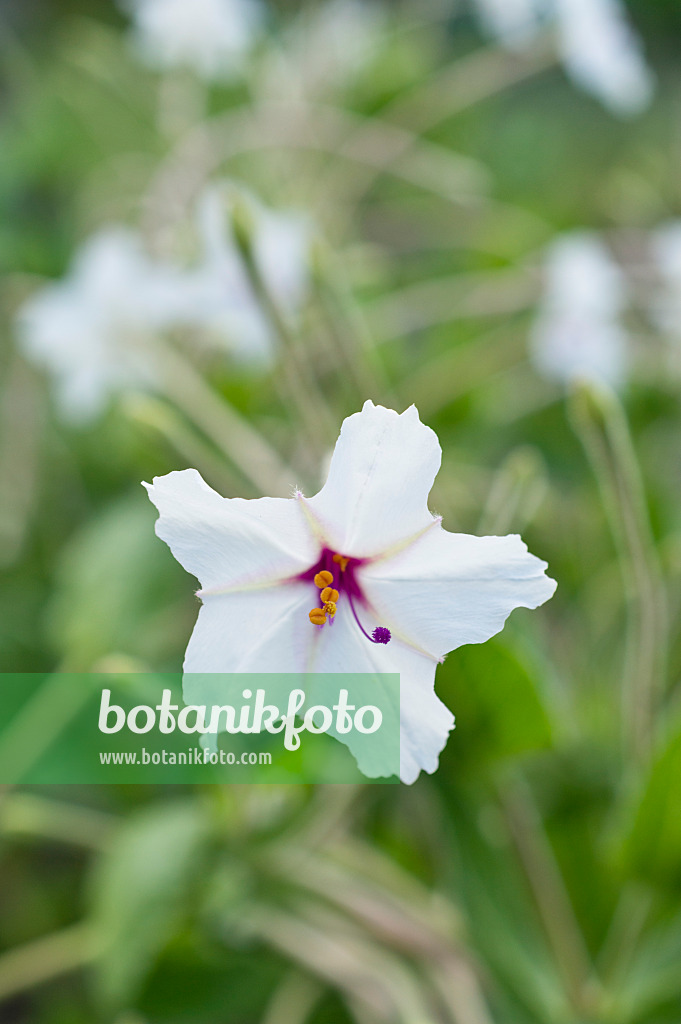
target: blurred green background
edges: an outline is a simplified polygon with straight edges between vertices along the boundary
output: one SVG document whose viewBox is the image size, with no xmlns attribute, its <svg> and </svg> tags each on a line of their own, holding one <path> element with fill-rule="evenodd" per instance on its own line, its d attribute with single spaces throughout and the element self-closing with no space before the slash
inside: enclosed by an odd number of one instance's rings
<svg viewBox="0 0 681 1024">
<path fill-rule="evenodd" d="M 445 456 L 430 504 L 451 531 L 520 533 L 558 581 L 556 596 L 538 612 L 516 611 L 495 640 L 453 652 L 437 672 L 436 691 L 458 718 L 436 774 L 408 787 L 77 787 L 7 790 L 0 795 L 0 1021 L 19 1024 L 336 1024 L 677 1024 L 681 1018 L 681 729 L 677 622 L 681 592 L 680 367 L 674 321 L 681 269 L 655 263 L 655 240 L 681 216 L 681 7 L 676 0 L 632 0 L 627 11 L 656 81 L 652 102 L 634 116 L 619 117 L 566 75 L 551 19 L 519 50 L 491 38 L 474 6 L 446 1 L 334 6 L 270 3 L 228 76 L 202 76 L 189 66 L 149 67 L 130 38 L 130 14 L 106 0 L 4 0 L 0 5 L 0 377 L 0 670 L 179 670 L 197 610 L 192 581 L 153 533 L 155 514 L 139 482 L 191 464 L 225 496 L 282 492 L 269 467 L 289 466 L 309 494 L 318 486 L 342 419 L 369 398 L 400 410 L 413 402 L 439 436 Z M 235 331 L 176 324 L 149 342 L 153 370 L 111 385 L 98 414 L 73 422 L 55 390 L 53 374 L 22 339 L 21 310 L 51 280 L 73 275 L 74 253 L 103 226 L 122 223 L 139 232 L 148 257 L 192 268 L 202 252 L 195 207 L 207 183 L 229 180 L 227 208 L 269 347 L 265 360 L 249 360 Z M 531 338 L 548 289 L 545 256 L 558 236 L 585 229 L 605 247 L 624 284 L 611 311 L 629 358 L 616 393 L 589 379 L 545 379 L 531 355 Z M 253 258 L 258 203 L 303 214 L 309 233 L 304 296 L 294 311 L 278 309 L 275 288 Z M 101 330 L 117 344 L 127 325 L 107 322 L 124 292 L 108 297 Z M 590 345 L 588 307 L 578 335 Z"/>
</svg>

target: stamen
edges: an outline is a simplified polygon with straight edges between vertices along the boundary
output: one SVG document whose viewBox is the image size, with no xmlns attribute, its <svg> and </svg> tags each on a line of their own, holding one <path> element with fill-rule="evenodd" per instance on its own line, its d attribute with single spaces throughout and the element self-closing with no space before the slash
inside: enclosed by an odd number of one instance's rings
<svg viewBox="0 0 681 1024">
<path fill-rule="evenodd" d="M 373 643 L 386 644 L 391 640 L 391 631 L 386 627 L 379 626 L 375 628 L 372 635 L 368 634 L 362 625 L 357 614 L 351 594 L 348 592 L 348 598 L 351 609 L 356 622 L 364 636 Z"/>
<path fill-rule="evenodd" d="M 310 622 L 321 629 L 325 624 L 332 625 L 337 614 L 337 603 L 340 597 L 347 597 L 353 615 L 361 632 L 370 642 L 385 645 L 391 641 L 391 632 L 387 627 L 379 626 L 374 628 L 370 636 L 361 623 L 354 604 L 353 595 L 361 600 L 361 589 L 356 578 L 356 571 L 363 563 L 364 559 L 355 559 L 324 548 L 316 567 L 334 564 L 338 566 L 338 574 L 324 568 L 314 571 L 313 582 L 320 592 L 318 598 L 320 606 L 312 609 L 309 613 Z M 301 579 L 309 580 L 309 576 L 302 574 Z M 334 579 L 338 580 L 338 588 L 334 587 Z"/>
</svg>

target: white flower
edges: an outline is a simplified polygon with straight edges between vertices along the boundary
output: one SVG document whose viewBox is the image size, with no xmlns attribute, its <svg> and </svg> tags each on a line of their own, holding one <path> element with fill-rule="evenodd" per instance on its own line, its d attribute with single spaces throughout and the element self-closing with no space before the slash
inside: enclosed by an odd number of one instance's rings
<svg viewBox="0 0 681 1024">
<path fill-rule="evenodd" d="M 639 40 L 630 27 L 619 0 L 554 0 L 558 22 L 558 46 L 566 69 L 576 83 L 595 96 L 616 115 L 625 116 L 638 114 L 650 104 L 653 92 L 653 78 L 644 60 Z"/>
<path fill-rule="evenodd" d="M 112 394 L 133 387 L 153 387 L 158 377 L 153 341 L 162 332 L 174 328 L 191 329 L 194 340 L 201 334 L 208 342 L 227 344 L 233 353 L 249 359 L 269 359 L 273 353 L 272 327 L 250 282 L 231 230 L 219 190 L 208 188 L 199 205 L 199 226 L 204 254 L 193 269 L 149 258 L 138 235 L 127 227 L 104 228 L 80 248 L 66 277 L 37 291 L 17 313 L 17 331 L 20 344 L 27 357 L 46 368 L 54 377 L 58 404 L 64 417 L 76 423 L 91 420 L 103 411 Z M 249 196 L 241 193 L 238 200 L 247 206 L 251 220 L 253 255 L 268 291 L 285 319 L 297 314 L 308 283 L 307 255 L 310 243 L 310 227 L 303 215 L 267 210 Z"/>
<path fill-rule="evenodd" d="M 596 235 L 586 232 L 576 232 L 554 240 L 549 250 L 545 266 L 545 290 L 540 309 L 531 333 L 531 353 L 537 369 L 544 375 L 561 383 L 582 379 L 600 382 L 615 387 L 623 382 L 628 360 L 627 337 L 618 320 L 626 304 L 622 273 Z"/>
<path fill-rule="evenodd" d="M 153 381 L 153 368 L 145 342 L 153 334 L 165 328 L 178 317 L 179 276 L 170 267 L 152 262 L 145 254 L 138 236 L 127 228 L 111 227 L 99 232 L 79 249 L 67 278 L 43 287 L 25 303 L 18 313 L 17 328 L 20 345 L 29 358 L 48 369 L 55 379 L 58 404 L 63 415 L 74 422 L 90 420 L 102 411 L 111 395 L 116 391 Z"/>
<path fill-rule="evenodd" d="M 652 311 L 653 318 L 661 331 L 677 337 L 681 337 L 681 220 L 659 227 L 652 235 L 652 250 L 653 258 L 662 282 L 662 287 L 656 296 Z"/>
<path fill-rule="evenodd" d="M 511 49 L 523 49 L 534 41 L 540 29 L 540 0 L 477 0 L 478 12 L 484 27 L 505 46 Z"/>
<path fill-rule="evenodd" d="M 446 653 L 463 644 L 483 642 L 499 631 L 514 607 L 536 608 L 552 595 L 556 583 L 544 575 L 545 563 L 530 555 L 518 536 L 482 537 L 448 533 L 428 510 L 427 498 L 440 464 L 441 450 L 435 433 L 421 423 L 414 406 L 401 415 L 367 401 L 362 411 L 344 421 L 325 486 L 309 500 L 297 491 L 293 498 L 225 499 L 210 488 L 195 470 L 176 471 L 145 485 L 160 514 L 155 529 L 181 564 L 200 580 L 202 607 L 183 662 L 186 673 L 304 672 L 357 673 L 401 673 L 401 779 L 411 784 L 422 770 L 434 772 L 454 718 L 434 693 L 435 669 Z"/>
<path fill-rule="evenodd" d="M 254 360 L 271 358 L 273 345 L 271 325 L 252 286 L 236 243 L 224 199 L 224 190 L 210 186 L 199 199 L 198 210 L 199 231 L 203 246 L 203 255 L 199 266 L 189 275 L 186 294 L 187 314 L 217 339 L 222 339 L 235 355 Z M 254 258 L 264 284 L 282 314 L 288 317 L 295 316 L 303 300 L 308 284 L 308 254 L 311 234 L 310 225 L 304 216 L 294 212 L 268 210 L 247 193 L 233 191 L 232 200 L 240 202 L 248 212 Z"/>
<path fill-rule="evenodd" d="M 645 61 L 639 39 L 629 25 L 620 0 L 476 0 L 481 18 L 486 27 L 503 45 L 512 49 L 522 49 L 533 43 L 545 25 L 554 28 L 559 55 L 568 74 L 582 88 L 595 96 L 614 113 L 622 117 L 638 114 L 650 104 L 654 86 L 653 77 Z"/>
<path fill-rule="evenodd" d="M 133 16 L 135 43 L 142 57 L 153 67 L 164 69 L 180 66 L 189 67 L 206 79 L 228 79 L 241 71 L 245 57 L 255 42 L 262 20 L 262 8 L 257 0 L 122 0 Z"/>
</svg>

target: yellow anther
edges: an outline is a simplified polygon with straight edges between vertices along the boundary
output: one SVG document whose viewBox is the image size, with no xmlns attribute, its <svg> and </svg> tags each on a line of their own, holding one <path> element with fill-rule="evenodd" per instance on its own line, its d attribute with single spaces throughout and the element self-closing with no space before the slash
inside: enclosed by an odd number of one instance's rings
<svg viewBox="0 0 681 1024">
<path fill-rule="evenodd" d="M 335 602 L 331 601 L 324 602 L 323 611 L 331 617 L 335 616 L 337 608 Z"/>
<path fill-rule="evenodd" d="M 339 593 L 338 591 L 330 587 L 326 587 L 321 591 L 320 596 L 320 600 L 323 605 L 328 602 L 332 602 L 334 603 L 338 601 Z"/>
<path fill-rule="evenodd" d="M 323 570 L 314 576 L 314 583 L 318 588 L 323 589 L 330 586 L 334 581 L 333 574 L 327 570 Z"/>
<path fill-rule="evenodd" d="M 323 625 L 326 621 L 326 614 L 324 609 L 320 608 L 313 608 L 309 613 L 309 618 L 311 623 L 317 625 Z"/>
<path fill-rule="evenodd" d="M 332 559 L 335 563 L 339 564 L 341 571 L 345 571 L 349 562 L 349 558 L 345 556 L 338 554 L 334 554 Z"/>
</svg>

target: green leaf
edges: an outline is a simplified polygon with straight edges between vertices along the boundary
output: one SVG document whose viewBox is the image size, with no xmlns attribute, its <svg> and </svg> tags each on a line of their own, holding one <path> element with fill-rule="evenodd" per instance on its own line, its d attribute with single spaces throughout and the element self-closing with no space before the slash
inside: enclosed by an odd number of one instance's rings
<svg viewBox="0 0 681 1024">
<path fill-rule="evenodd" d="M 99 862 L 92 880 L 92 919 L 103 935 L 104 951 L 96 967 L 97 995 L 107 1007 L 123 1007 L 130 1004 L 158 955 L 180 927 L 190 908 L 190 896 L 202 874 L 201 867 L 209 838 L 208 822 L 196 801 L 184 800 L 150 807 L 127 820 L 110 849 Z"/>
<path fill-rule="evenodd" d="M 191 619 L 184 621 L 181 607 L 168 606 L 168 594 L 182 593 L 182 585 L 187 598 L 185 608 L 191 611 L 191 583 L 154 534 L 154 511 L 148 505 L 140 488 L 140 497 L 126 500 L 110 506 L 104 514 L 91 521 L 75 535 L 63 554 L 58 573 L 58 587 L 51 609 L 51 629 L 56 643 L 70 664 L 79 669 L 89 669 L 95 660 L 113 651 L 134 655 L 157 664 L 163 659 L 170 642 L 186 640 L 191 630 Z"/>
<path fill-rule="evenodd" d="M 552 725 L 540 678 L 540 669 L 498 641 L 489 641 L 483 645 L 469 645 L 450 654 L 438 678 L 438 693 L 455 714 L 457 722 L 456 741 L 459 746 L 472 747 L 471 754 L 476 760 L 482 757 L 495 760 L 549 747 L 552 739 Z"/>
<path fill-rule="evenodd" d="M 655 760 L 645 781 L 627 816 L 622 847 L 623 867 L 637 877 L 656 884 L 678 886 L 681 882 L 681 815 L 679 811 L 679 795 L 681 791 L 681 722 L 673 731 L 665 748 Z"/>
</svg>

